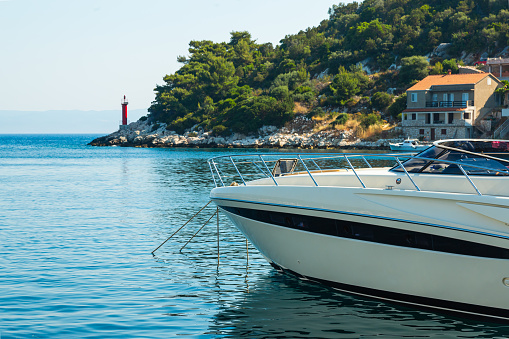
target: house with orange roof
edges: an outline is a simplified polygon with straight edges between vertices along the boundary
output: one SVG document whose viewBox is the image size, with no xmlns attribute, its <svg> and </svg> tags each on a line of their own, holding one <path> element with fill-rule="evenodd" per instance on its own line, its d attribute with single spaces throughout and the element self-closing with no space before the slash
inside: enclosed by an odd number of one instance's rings
<svg viewBox="0 0 509 339">
<path fill-rule="evenodd" d="M 403 132 L 407 137 L 430 141 L 442 139 L 459 138 L 473 138 L 478 134 L 491 130 L 491 126 L 486 126 L 489 122 L 482 119 L 495 108 L 501 106 L 501 97 L 495 93 L 496 89 L 503 86 L 499 80 L 490 73 L 450 74 L 443 75 L 431 75 L 420 81 L 407 90 L 407 107 L 402 114 L 402 126 Z"/>
</svg>

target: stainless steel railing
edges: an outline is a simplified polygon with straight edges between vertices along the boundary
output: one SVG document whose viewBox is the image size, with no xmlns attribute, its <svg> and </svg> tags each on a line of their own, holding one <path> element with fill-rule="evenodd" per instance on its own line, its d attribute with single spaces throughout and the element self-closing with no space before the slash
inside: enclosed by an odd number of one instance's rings
<svg viewBox="0 0 509 339">
<path fill-rule="evenodd" d="M 478 195 L 482 194 L 472 179 L 472 175 L 464 168 L 481 170 L 493 175 L 497 173 L 509 176 L 509 170 L 501 170 L 469 163 L 422 157 L 410 153 L 400 154 L 302 154 L 290 153 L 284 154 L 276 154 L 238 155 L 228 155 L 211 158 L 207 161 L 216 187 L 225 186 L 226 179 L 234 179 L 239 178 L 243 185 L 247 185 L 249 181 L 268 177 L 275 186 L 279 186 L 278 177 L 269 169 L 270 165 L 282 159 L 295 160 L 300 166 L 300 170 L 293 171 L 288 173 L 281 173 L 281 176 L 292 174 L 301 174 L 309 176 L 315 186 L 319 186 L 314 174 L 330 171 L 342 170 L 351 171 L 363 188 L 368 188 L 358 172 L 359 168 L 388 167 L 398 167 L 410 181 L 417 191 L 422 191 L 412 176 L 422 173 L 409 172 L 403 163 L 411 157 L 428 162 L 453 165 L 458 167 L 462 175 L 470 184 Z M 230 165 L 234 168 L 232 170 L 220 169 Z M 234 180 L 232 185 L 238 185 Z M 315 168 L 308 168 L 312 164 Z M 324 163 L 320 167 L 319 162 Z"/>
</svg>

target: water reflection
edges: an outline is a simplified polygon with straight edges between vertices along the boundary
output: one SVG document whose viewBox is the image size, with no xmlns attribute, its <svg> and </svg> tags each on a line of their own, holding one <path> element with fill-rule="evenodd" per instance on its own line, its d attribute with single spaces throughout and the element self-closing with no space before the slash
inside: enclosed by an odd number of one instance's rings
<svg viewBox="0 0 509 339">
<path fill-rule="evenodd" d="M 276 272 L 272 272 L 257 280 L 250 292 L 245 294 L 233 304 L 223 303 L 207 334 L 222 335 L 233 337 L 296 338 L 305 337 L 321 338 L 398 337 L 418 337 L 483 338 L 506 337 L 509 332 L 509 327 L 505 326 L 458 319 L 438 314 L 411 309 L 381 302 L 338 293 L 329 288 L 306 282 Z"/>
</svg>

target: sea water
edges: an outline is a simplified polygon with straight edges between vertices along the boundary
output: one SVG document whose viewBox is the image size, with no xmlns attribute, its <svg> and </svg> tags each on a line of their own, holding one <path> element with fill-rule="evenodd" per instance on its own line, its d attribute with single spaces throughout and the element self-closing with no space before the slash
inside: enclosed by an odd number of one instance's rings
<svg viewBox="0 0 509 339">
<path fill-rule="evenodd" d="M 509 335 L 509 326 L 462 319 L 353 296 L 276 272 L 230 223 L 224 215 L 219 217 L 219 262 L 218 266 L 217 221 L 215 217 L 181 250 L 215 210 L 211 205 L 156 252 L 150 253 L 209 201 L 208 196 L 213 184 L 206 159 L 214 156 L 246 152 L 250 150 L 190 149 L 157 149 L 86 146 L 96 135 L 0 135 L 0 338 L 163 338 L 186 337 L 214 338 L 229 337 L 264 338 L 388 338 L 407 337 L 432 338 L 503 338 Z"/>
</svg>

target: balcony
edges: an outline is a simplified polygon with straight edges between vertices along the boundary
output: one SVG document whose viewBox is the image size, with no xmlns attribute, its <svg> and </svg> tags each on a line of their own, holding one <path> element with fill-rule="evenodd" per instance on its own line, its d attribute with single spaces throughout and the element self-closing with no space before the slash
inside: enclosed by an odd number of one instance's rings
<svg viewBox="0 0 509 339">
<path fill-rule="evenodd" d="M 509 76 L 509 71 L 503 71 L 502 73 L 498 72 L 493 72 L 493 74 L 499 78 L 508 78 Z"/>
<path fill-rule="evenodd" d="M 468 100 L 466 101 L 434 101 L 426 102 L 426 107 L 446 107 L 444 108 L 451 107 L 456 107 L 460 108 L 464 107 L 473 106 L 474 104 L 473 100 Z"/>
</svg>

